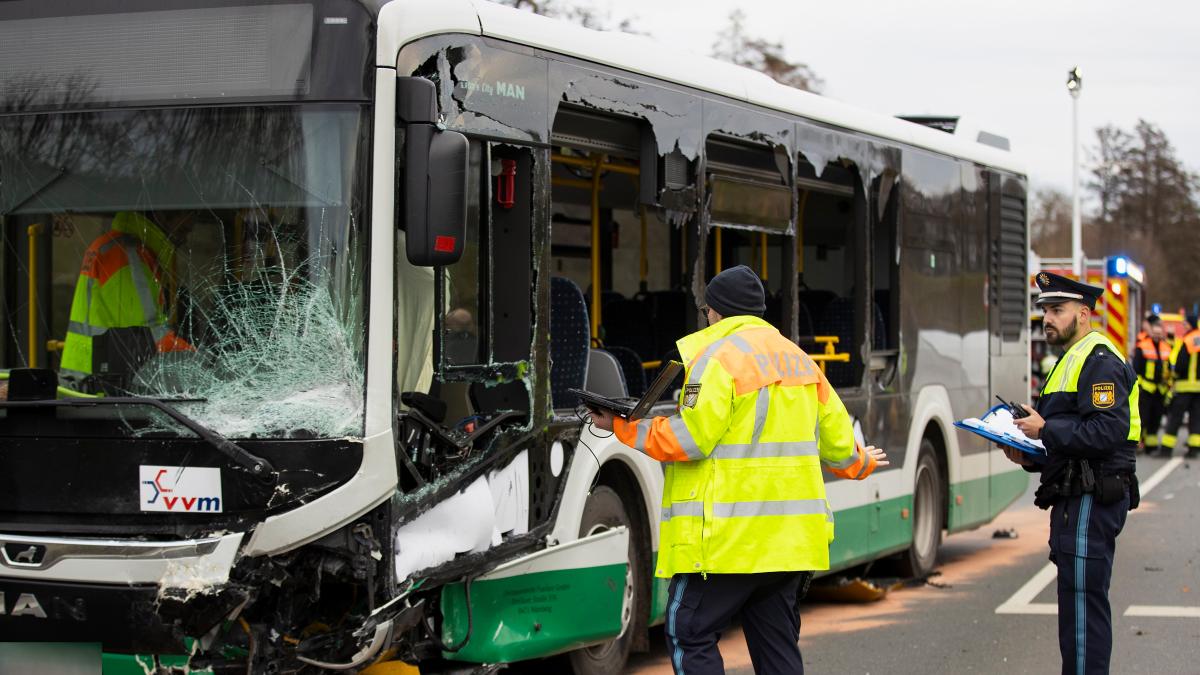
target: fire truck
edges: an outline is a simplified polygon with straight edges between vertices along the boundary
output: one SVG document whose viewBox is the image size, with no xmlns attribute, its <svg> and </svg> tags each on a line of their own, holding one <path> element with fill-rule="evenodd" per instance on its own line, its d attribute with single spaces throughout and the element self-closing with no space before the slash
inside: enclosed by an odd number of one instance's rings
<svg viewBox="0 0 1200 675">
<path fill-rule="evenodd" d="M 1083 281 L 1105 289 L 1092 315 L 1092 326 L 1101 331 L 1128 354 L 1134 349 L 1142 319 L 1145 314 L 1145 272 L 1143 267 L 1125 256 L 1110 256 L 1102 258 L 1085 259 Z M 1031 301 L 1031 327 L 1032 395 L 1036 397 L 1049 370 L 1059 354 L 1047 344 L 1041 326 L 1043 312 Z M 1031 251 L 1030 260 L 1030 297 L 1036 297 L 1038 290 L 1035 279 L 1037 272 L 1050 272 L 1075 279 L 1080 278 L 1073 273 L 1070 258 L 1041 258 Z"/>
</svg>

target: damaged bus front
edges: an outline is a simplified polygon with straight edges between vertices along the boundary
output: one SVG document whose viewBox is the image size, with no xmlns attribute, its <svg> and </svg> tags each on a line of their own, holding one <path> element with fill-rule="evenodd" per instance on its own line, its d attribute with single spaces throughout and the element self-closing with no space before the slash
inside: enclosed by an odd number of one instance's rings
<svg viewBox="0 0 1200 675">
<path fill-rule="evenodd" d="M 596 656 L 631 624 L 627 523 L 599 511 L 580 533 L 549 549 L 579 423 L 548 420 L 548 284 L 534 277 L 530 187 L 526 181 L 504 213 L 483 214 L 492 163 L 511 162 L 529 171 L 529 151 L 498 146 L 486 160 L 462 135 L 441 127 L 433 84 L 374 64 L 378 9 L 359 2 L 15 2 L 0 7 L 0 633 L 6 641 L 101 642 L 107 667 L 148 663 L 116 654 L 189 654 L 190 667 L 237 670 L 355 669 L 387 653 L 409 660 L 509 661 L 600 644 Z M 515 274 L 538 300 L 473 297 L 475 313 L 449 311 L 434 345 L 435 303 L 451 303 L 482 255 L 473 243 L 482 222 L 514 231 L 507 244 L 526 248 L 488 274 Z M 505 328 L 485 335 L 483 319 L 506 312 Z M 472 401 L 470 415 L 446 407 L 455 397 Z M 594 612 L 582 620 L 566 610 L 583 606 Z"/>
<path fill-rule="evenodd" d="M 301 5 L 107 12 L 89 4 L 84 16 L 46 16 L 71 7 L 17 2 L 0 9 L 0 223 L 2 227 L 0 365 L 0 547 L 0 598 L 26 601 L 0 616 L 4 639 L 102 642 L 107 649 L 182 652 L 185 642 L 271 595 L 293 593 L 298 569 L 292 560 L 247 556 L 277 517 L 326 498 L 352 482 L 364 463 L 364 387 L 369 114 L 366 91 L 330 96 L 343 74 L 325 73 L 311 66 L 322 35 L 312 30 L 314 7 Z M 171 48 L 185 37 L 196 41 L 194 54 Z"/>
</svg>

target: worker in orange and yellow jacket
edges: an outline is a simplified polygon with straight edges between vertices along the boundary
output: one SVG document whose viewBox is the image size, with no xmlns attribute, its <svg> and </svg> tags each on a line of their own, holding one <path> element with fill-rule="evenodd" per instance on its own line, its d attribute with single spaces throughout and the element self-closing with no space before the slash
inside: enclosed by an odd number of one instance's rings
<svg viewBox="0 0 1200 675">
<path fill-rule="evenodd" d="M 85 252 L 70 309 L 69 319 L 59 376 L 74 388 L 96 391 L 107 389 L 100 381 L 111 376 L 109 360 L 118 371 L 136 367 L 150 355 L 141 351 L 160 353 L 194 351 L 194 347 L 177 334 L 171 326 L 169 308 L 174 299 L 169 289 L 174 280 L 176 248 L 194 227 L 195 211 L 185 211 L 158 218 L 162 225 L 139 213 L 124 211 L 114 215 L 111 229 L 92 242 Z M 145 334 L 146 348 L 140 350 L 134 337 L 121 332 L 140 328 Z"/>
<path fill-rule="evenodd" d="M 1186 441 L 1188 459 L 1200 457 L 1200 317 L 1193 313 L 1186 316 L 1190 330 L 1173 346 L 1170 358 L 1172 374 L 1172 400 L 1168 409 L 1166 426 L 1163 431 L 1162 454 L 1169 457 L 1178 441 L 1178 433 L 1183 423 L 1183 417 L 1187 415 L 1188 435 Z"/>
<path fill-rule="evenodd" d="M 755 673 L 802 673 L 797 605 L 815 571 L 829 568 L 828 547 L 833 538 L 833 516 L 827 502 L 821 469 L 822 463 L 840 478 L 862 479 L 887 462 L 883 451 L 856 444 L 851 418 L 825 376 L 808 355 L 763 319 L 765 294 L 756 273 L 743 265 L 718 273 L 707 286 L 704 308 L 710 325 L 676 343 L 687 368 L 678 414 L 628 422 L 601 410 L 592 410 L 593 425 L 614 432 L 620 441 L 666 464 L 656 576 L 670 579 L 666 632 L 676 673 L 723 673 L 723 664 L 716 642 L 735 614 L 740 613 Z"/>
<path fill-rule="evenodd" d="M 1165 409 L 1165 400 L 1171 386 L 1170 346 L 1165 339 L 1164 330 L 1161 320 L 1156 314 L 1152 314 L 1146 320 L 1148 327 L 1145 335 L 1139 338 L 1132 359 L 1132 364 L 1138 378 L 1138 382 L 1141 389 L 1139 400 L 1143 445 L 1148 456 L 1157 453 L 1160 444 L 1158 435 Z"/>
</svg>

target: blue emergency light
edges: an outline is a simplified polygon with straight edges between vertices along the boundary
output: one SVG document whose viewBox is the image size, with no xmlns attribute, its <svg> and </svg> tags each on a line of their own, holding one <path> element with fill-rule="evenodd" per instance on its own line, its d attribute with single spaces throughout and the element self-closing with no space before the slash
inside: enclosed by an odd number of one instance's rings
<svg viewBox="0 0 1200 675">
<path fill-rule="evenodd" d="M 1144 282 L 1144 272 L 1141 266 L 1133 262 L 1124 256 L 1114 256 L 1107 259 L 1107 272 L 1109 277 L 1127 277 L 1135 281 L 1140 284 Z"/>
</svg>

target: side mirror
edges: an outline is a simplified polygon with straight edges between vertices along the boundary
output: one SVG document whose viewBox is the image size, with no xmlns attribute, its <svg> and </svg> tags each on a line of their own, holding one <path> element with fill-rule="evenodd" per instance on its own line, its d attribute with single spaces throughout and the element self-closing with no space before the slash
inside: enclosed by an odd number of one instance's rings
<svg viewBox="0 0 1200 675">
<path fill-rule="evenodd" d="M 397 88 L 398 116 L 405 127 L 404 227 L 406 231 L 406 252 L 409 262 L 416 266 L 452 265 L 462 257 L 467 208 L 468 140 L 460 133 L 439 129 L 437 125 L 436 88 L 432 82 L 422 78 L 400 77 Z"/>
</svg>

